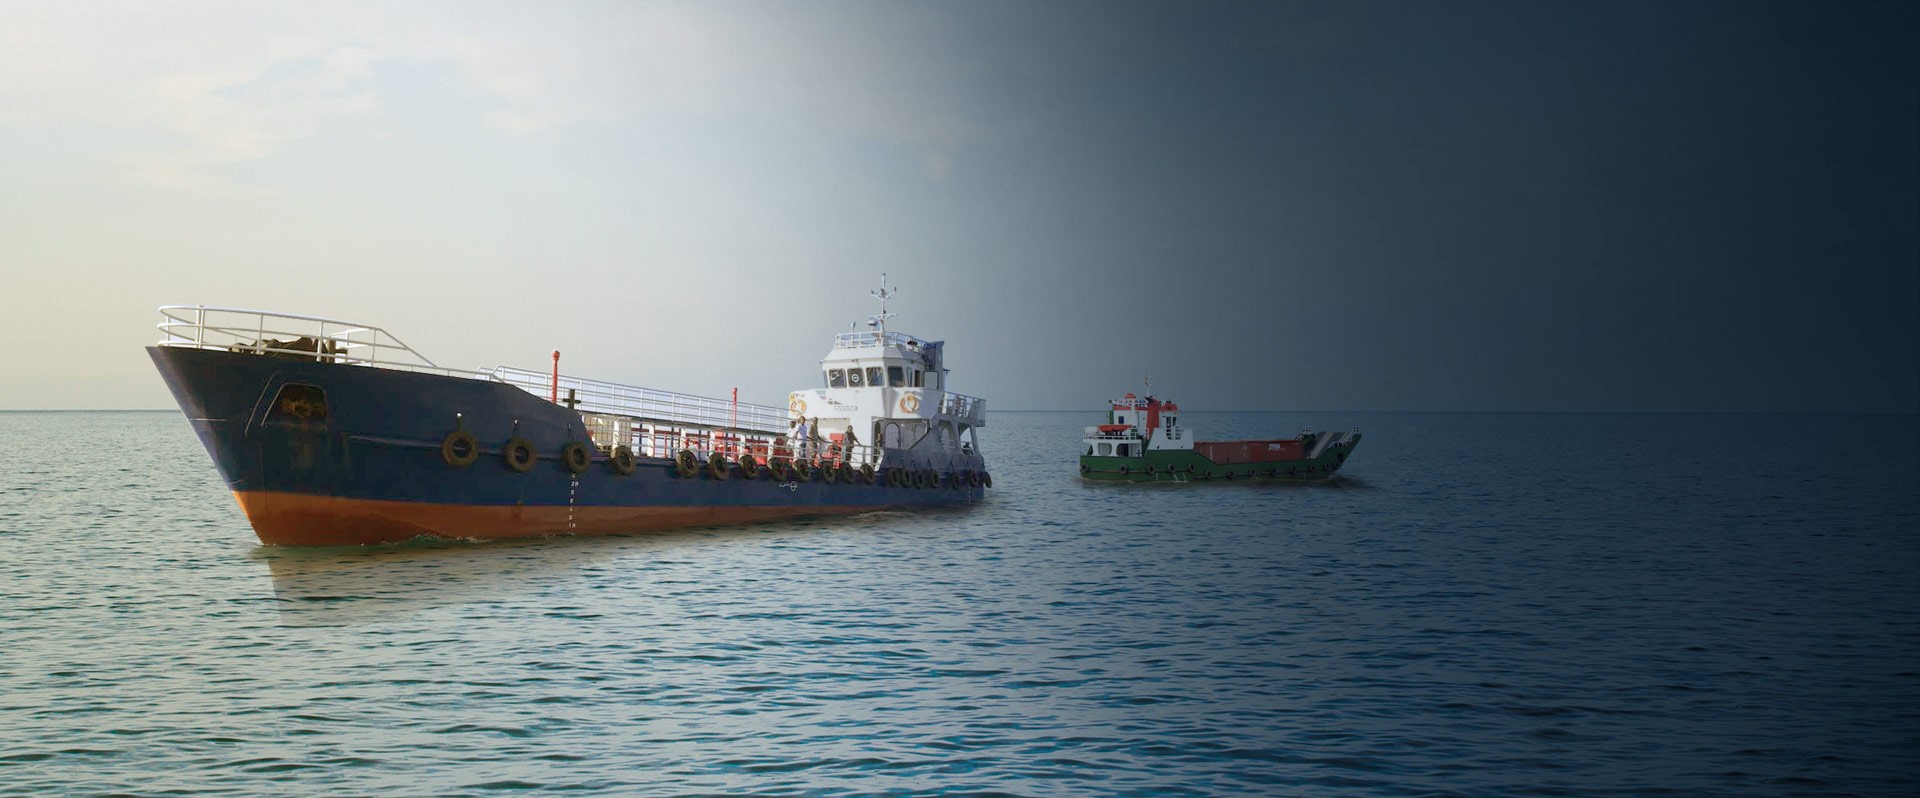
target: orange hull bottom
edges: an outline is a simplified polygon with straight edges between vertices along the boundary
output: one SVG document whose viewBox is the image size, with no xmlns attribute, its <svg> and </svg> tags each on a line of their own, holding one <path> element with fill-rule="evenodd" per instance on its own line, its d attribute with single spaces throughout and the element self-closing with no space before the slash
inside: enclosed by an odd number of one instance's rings
<svg viewBox="0 0 1920 798">
<path fill-rule="evenodd" d="M 399 542 L 424 535 L 454 539 L 502 539 L 565 534 L 598 534 L 651 531 L 694 526 L 726 525 L 796 517 L 858 513 L 882 508 L 867 506 L 715 507 L 630 507 L 476 506 L 339 498 L 267 491 L 238 491 L 234 494 L 262 543 L 270 545 L 355 545 Z"/>
</svg>

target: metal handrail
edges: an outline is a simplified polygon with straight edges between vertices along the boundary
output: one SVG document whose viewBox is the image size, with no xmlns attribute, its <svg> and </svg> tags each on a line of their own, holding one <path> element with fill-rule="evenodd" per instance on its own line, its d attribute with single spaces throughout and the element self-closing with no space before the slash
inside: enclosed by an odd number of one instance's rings
<svg viewBox="0 0 1920 798">
<path fill-rule="evenodd" d="M 573 408 L 579 412 L 623 416 L 646 421 L 696 425 L 709 428 L 732 429 L 768 435 L 783 434 L 789 429 L 787 408 L 734 402 L 729 400 L 672 392 L 561 375 L 558 379 L 558 398 L 573 398 Z M 494 379 L 523 389 L 543 399 L 553 398 L 554 384 L 552 374 L 503 366 L 486 371 Z"/>
<path fill-rule="evenodd" d="M 975 426 L 983 425 L 985 410 L 985 401 L 980 398 L 948 392 L 941 398 L 938 410 L 939 414 L 949 416 L 966 421 L 973 422 Z"/>
<path fill-rule="evenodd" d="M 290 357 L 351 365 L 358 365 L 490 380 L 486 372 L 441 367 L 381 327 L 336 319 L 240 308 L 197 305 L 169 305 L 158 308 L 163 318 L 156 326 L 164 335 L 158 346 L 208 349 Z"/>
<path fill-rule="evenodd" d="M 911 342 L 924 342 L 925 339 L 893 331 L 842 332 L 835 336 L 834 349 L 876 348 L 891 344 L 904 347 Z"/>
</svg>

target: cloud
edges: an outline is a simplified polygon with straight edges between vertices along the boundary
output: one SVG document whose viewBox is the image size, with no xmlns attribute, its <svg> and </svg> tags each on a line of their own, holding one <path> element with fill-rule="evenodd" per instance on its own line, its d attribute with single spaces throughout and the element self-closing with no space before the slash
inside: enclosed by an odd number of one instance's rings
<svg viewBox="0 0 1920 798">
<path fill-rule="evenodd" d="M 0 35 L 0 125 L 37 125 L 49 130 L 89 129 L 88 142 L 119 142 L 94 159 L 119 166 L 131 180 L 174 191 L 238 191 L 222 177 L 226 167 L 281 155 L 297 142 L 341 132 L 343 119 L 381 115 L 392 76 L 417 67 L 449 66 L 479 101 L 470 107 L 472 129 L 512 138 L 564 129 L 582 122 L 676 116 L 728 120 L 743 127 L 776 126 L 800 136 L 861 139 L 922 145 L 934 152 L 926 171 L 936 181 L 948 173 L 954 148 L 996 132 L 965 89 L 977 68 L 952 54 L 942 22 L 914 9 L 862 6 L 799 7 L 654 4 L 557 7 L 456 3 L 272 5 L 191 1 L 183 4 L 47 5 L 14 9 Z"/>
<path fill-rule="evenodd" d="M 142 106 L 179 140 L 163 148 L 130 150 L 122 155 L 137 181 L 156 187 L 200 193 L 227 193 L 236 189 L 212 173 L 215 168 L 269 157 L 296 141 L 321 135 L 332 120 L 375 112 L 381 106 L 376 92 L 367 87 L 380 56 L 370 48 L 347 46 L 305 57 L 265 64 L 244 72 L 171 74 L 147 81 Z"/>
</svg>

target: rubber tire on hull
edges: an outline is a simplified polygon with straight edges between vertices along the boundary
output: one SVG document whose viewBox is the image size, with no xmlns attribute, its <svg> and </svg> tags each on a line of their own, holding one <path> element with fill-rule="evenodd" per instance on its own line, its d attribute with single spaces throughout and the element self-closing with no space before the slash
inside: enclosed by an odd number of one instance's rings
<svg viewBox="0 0 1920 798">
<path fill-rule="evenodd" d="M 471 433 L 458 429 L 446 435 L 441 445 L 441 452 L 443 459 L 448 465 L 458 468 L 464 468 L 470 466 L 479 458 L 480 452 L 477 440 Z"/>
</svg>

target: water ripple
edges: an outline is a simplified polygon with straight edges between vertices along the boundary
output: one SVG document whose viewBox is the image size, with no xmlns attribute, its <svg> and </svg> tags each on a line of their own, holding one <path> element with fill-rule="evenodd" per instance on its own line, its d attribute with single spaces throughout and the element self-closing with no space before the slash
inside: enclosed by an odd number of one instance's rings
<svg viewBox="0 0 1920 798">
<path fill-rule="evenodd" d="M 125 795 L 400 794 L 1127 796 L 1901 795 L 1920 791 L 1920 547 L 1914 417 L 1763 417 L 1189 414 L 1219 438 L 1362 423 L 1371 434 L 1347 473 L 1325 485 L 1085 486 L 1069 460 L 1084 414 L 999 414 L 990 439 L 997 489 L 980 508 L 608 538 L 303 550 L 259 548 L 179 414 L 0 414 L 0 436 L 20 454 L 0 475 L 0 793 Z M 1772 468 L 1780 429 L 1821 429 L 1821 445 L 1790 475 Z M 115 448 L 60 446 L 74 439 L 117 441 Z"/>
</svg>

